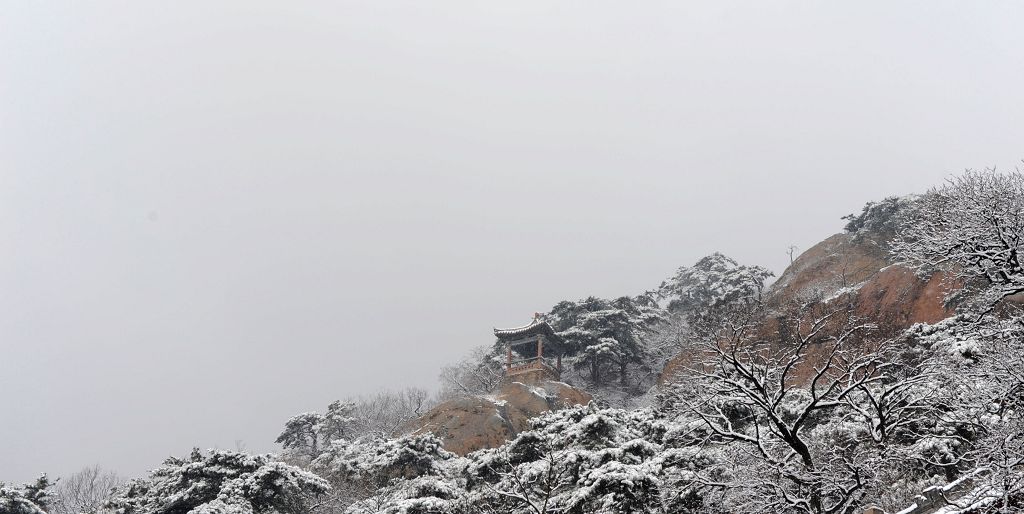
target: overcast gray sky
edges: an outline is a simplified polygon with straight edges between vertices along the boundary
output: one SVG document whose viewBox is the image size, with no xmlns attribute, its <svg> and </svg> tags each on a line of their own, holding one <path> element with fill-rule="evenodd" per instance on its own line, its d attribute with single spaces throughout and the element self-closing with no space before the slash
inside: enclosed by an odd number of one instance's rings
<svg viewBox="0 0 1024 514">
<path fill-rule="evenodd" d="M 133 476 L 193 447 L 231 447 L 241 439 L 253 450 L 268 450 L 286 418 L 343 397 L 410 385 L 433 387 L 439 367 L 491 338 L 491 326 L 521 324 L 562 298 L 632 294 L 656 285 L 675 268 L 716 250 L 781 272 L 790 243 L 804 249 L 841 228 L 840 218 L 873 198 L 919 191 L 964 167 L 1013 166 L 1024 156 L 1024 13 L 1019 2 L 464 2 L 236 2 L 6 2 L 0 14 L 0 435 L 0 480 L 26 480 L 43 471 L 60 475 L 95 462 Z"/>
</svg>

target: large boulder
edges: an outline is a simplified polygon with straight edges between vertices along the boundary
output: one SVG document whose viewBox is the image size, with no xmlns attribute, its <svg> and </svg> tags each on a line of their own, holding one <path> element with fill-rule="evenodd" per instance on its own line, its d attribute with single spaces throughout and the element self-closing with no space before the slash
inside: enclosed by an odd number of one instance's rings
<svg viewBox="0 0 1024 514">
<path fill-rule="evenodd" d="M 769 288 L 768 293 L 769 300 L 778 302 L 790 300 L 808 299 L 831 295 L 843 288 L 857 285 L 875 275 L 884 268 L 891 265 L 887 250 L 875 240 L 867 238 L 859 238 L 849 233 L 839 233 L 825 239 L 799 255 Z"/>
<path fill-rule="evenodd" d="M 591 396 L 584 391 L 558 381 L 544 381 L 532 384 L 515 381 L 505 383 L 495 395 L 455 399 L 438 405 L 414 422 L 415 433 L 431 432 L 441 438 L 446 450 L 463 455 L 479 449 L 497 447 L 529 427 L 529 419 L 546 412 L 576 405 L 585 405 L 591 401 Z"/>
<path fill-rule="evenodd" d="M 884 327 L 895 330 L 904 329 L 916 323 L 934 323 L 952 315 L 954 310 L 945 304 L 947 291 L 958 286 L 948 282 L 942 272 L 922 279 L 911 270 L 892 261 L 887 248 L 887 240 L 862 234 L 840 233 L 830 237 L 801 254 L 770 288 L 768 298 L 770 303 L 780 304 L 817 299 L 851 299 L 859 316 L 872 320 Z"/>
</svg>

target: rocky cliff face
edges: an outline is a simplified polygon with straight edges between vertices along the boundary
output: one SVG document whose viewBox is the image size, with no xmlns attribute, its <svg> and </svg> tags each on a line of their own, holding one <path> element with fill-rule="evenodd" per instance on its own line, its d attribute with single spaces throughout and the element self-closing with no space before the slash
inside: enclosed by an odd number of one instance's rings
<svg viewBox="0 0 1024 514">
<path fill-rule="evenodd" d="M 830 237 L 801 254 L 770 288 L 767 300 L 778 304 L 815 298 L 833 298 L 843 294 L 853 295 L 853 302 L 860 316 L 874 320 L 881 325 L 902 330 L 918 322 L 933 323 L 952 315 L 954 311 L 943 304 L 947 289 L 956 285 L 944 281 L 945 277 L 940 273 L 923 280 L 909 269 L 893 263 L 885 246 L 887 241 L 870 235 L 842 233 Z"/>
<path fill-rule="evenodd" d="M 916 323 L 934 323 L 954 314 L 954 310 L 946 305 L 944 300 L 949 289 L 958 285 L 947 282 L 940 272 L 924 280 L 910 270 L 893 262 L 887 247 L 892 232 L 876 233 L 863 231 L 858 233 L 838 233 L 824 240 L 801 254 L 768 290 L 766 296 L 767 304 L 779 306 L 789 303 L 803 303 L 809 300 L 837 301 L 841 298 L 853 302 L 857 316 L 873 321 L 886 330 L 895 332 L 905 329 Z M 664 368 L 659 379 L 659 384 L 668 381 L 691 360 L 691 356 L 681 354 L 670 360 Z"/>
<path fill-rule="evenodd" d="M 479 449 L 499 446 L 519 433 L 529 428 L 529 419 L 545 412 L 575 405 L 584 405 L 590 402 L 591 394 L 561 382 L 546 381 L 506 382 L 495 395 L 452 400 L 439 405 L 414 422 L 415 433 L 431 432 L 441 438 L 446 450 L 463 455 Z"/>
</svg>

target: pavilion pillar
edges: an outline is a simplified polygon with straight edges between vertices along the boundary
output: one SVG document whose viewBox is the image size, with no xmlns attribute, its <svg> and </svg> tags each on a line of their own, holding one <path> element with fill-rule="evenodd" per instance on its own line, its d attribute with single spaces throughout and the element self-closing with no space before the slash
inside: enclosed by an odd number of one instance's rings
<svg viewBox="0 0 1024 514">
<path fill-rule="evenodd" d="M 510 344 L 508 345 L 507 346 L 507 370 L 511 370 L 512 364 L 512 349 Z"/>
<path fill-rule="evenodd" d="M 542 360 L 543 352 L 543 343 L 544 339 L 542 336 L 538 336 L 537 343 L 537 356 L 538 360 Z"/>
</svg>

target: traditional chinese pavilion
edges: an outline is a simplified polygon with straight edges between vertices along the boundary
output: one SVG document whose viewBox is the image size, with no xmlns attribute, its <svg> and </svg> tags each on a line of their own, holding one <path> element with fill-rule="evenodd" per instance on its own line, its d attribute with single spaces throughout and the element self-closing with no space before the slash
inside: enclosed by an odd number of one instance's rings
<svg viewBox="0 0 1024 514">
<path fill-rule="evenodd" d="M 566 345 L 563 339 L 557 335 L 549 324 L 536 317 L 530 324 L 521 327 L 504 329 L 494 329 L 494 333 L 500 343 L 505 345 L 507 350 L 507 364 L 506 375 L 510 377 L 516 375 L 527 373 L 542 375 L 558 380 L 562 369 L 561 359 L 566 349 Z"/>
</svg>

